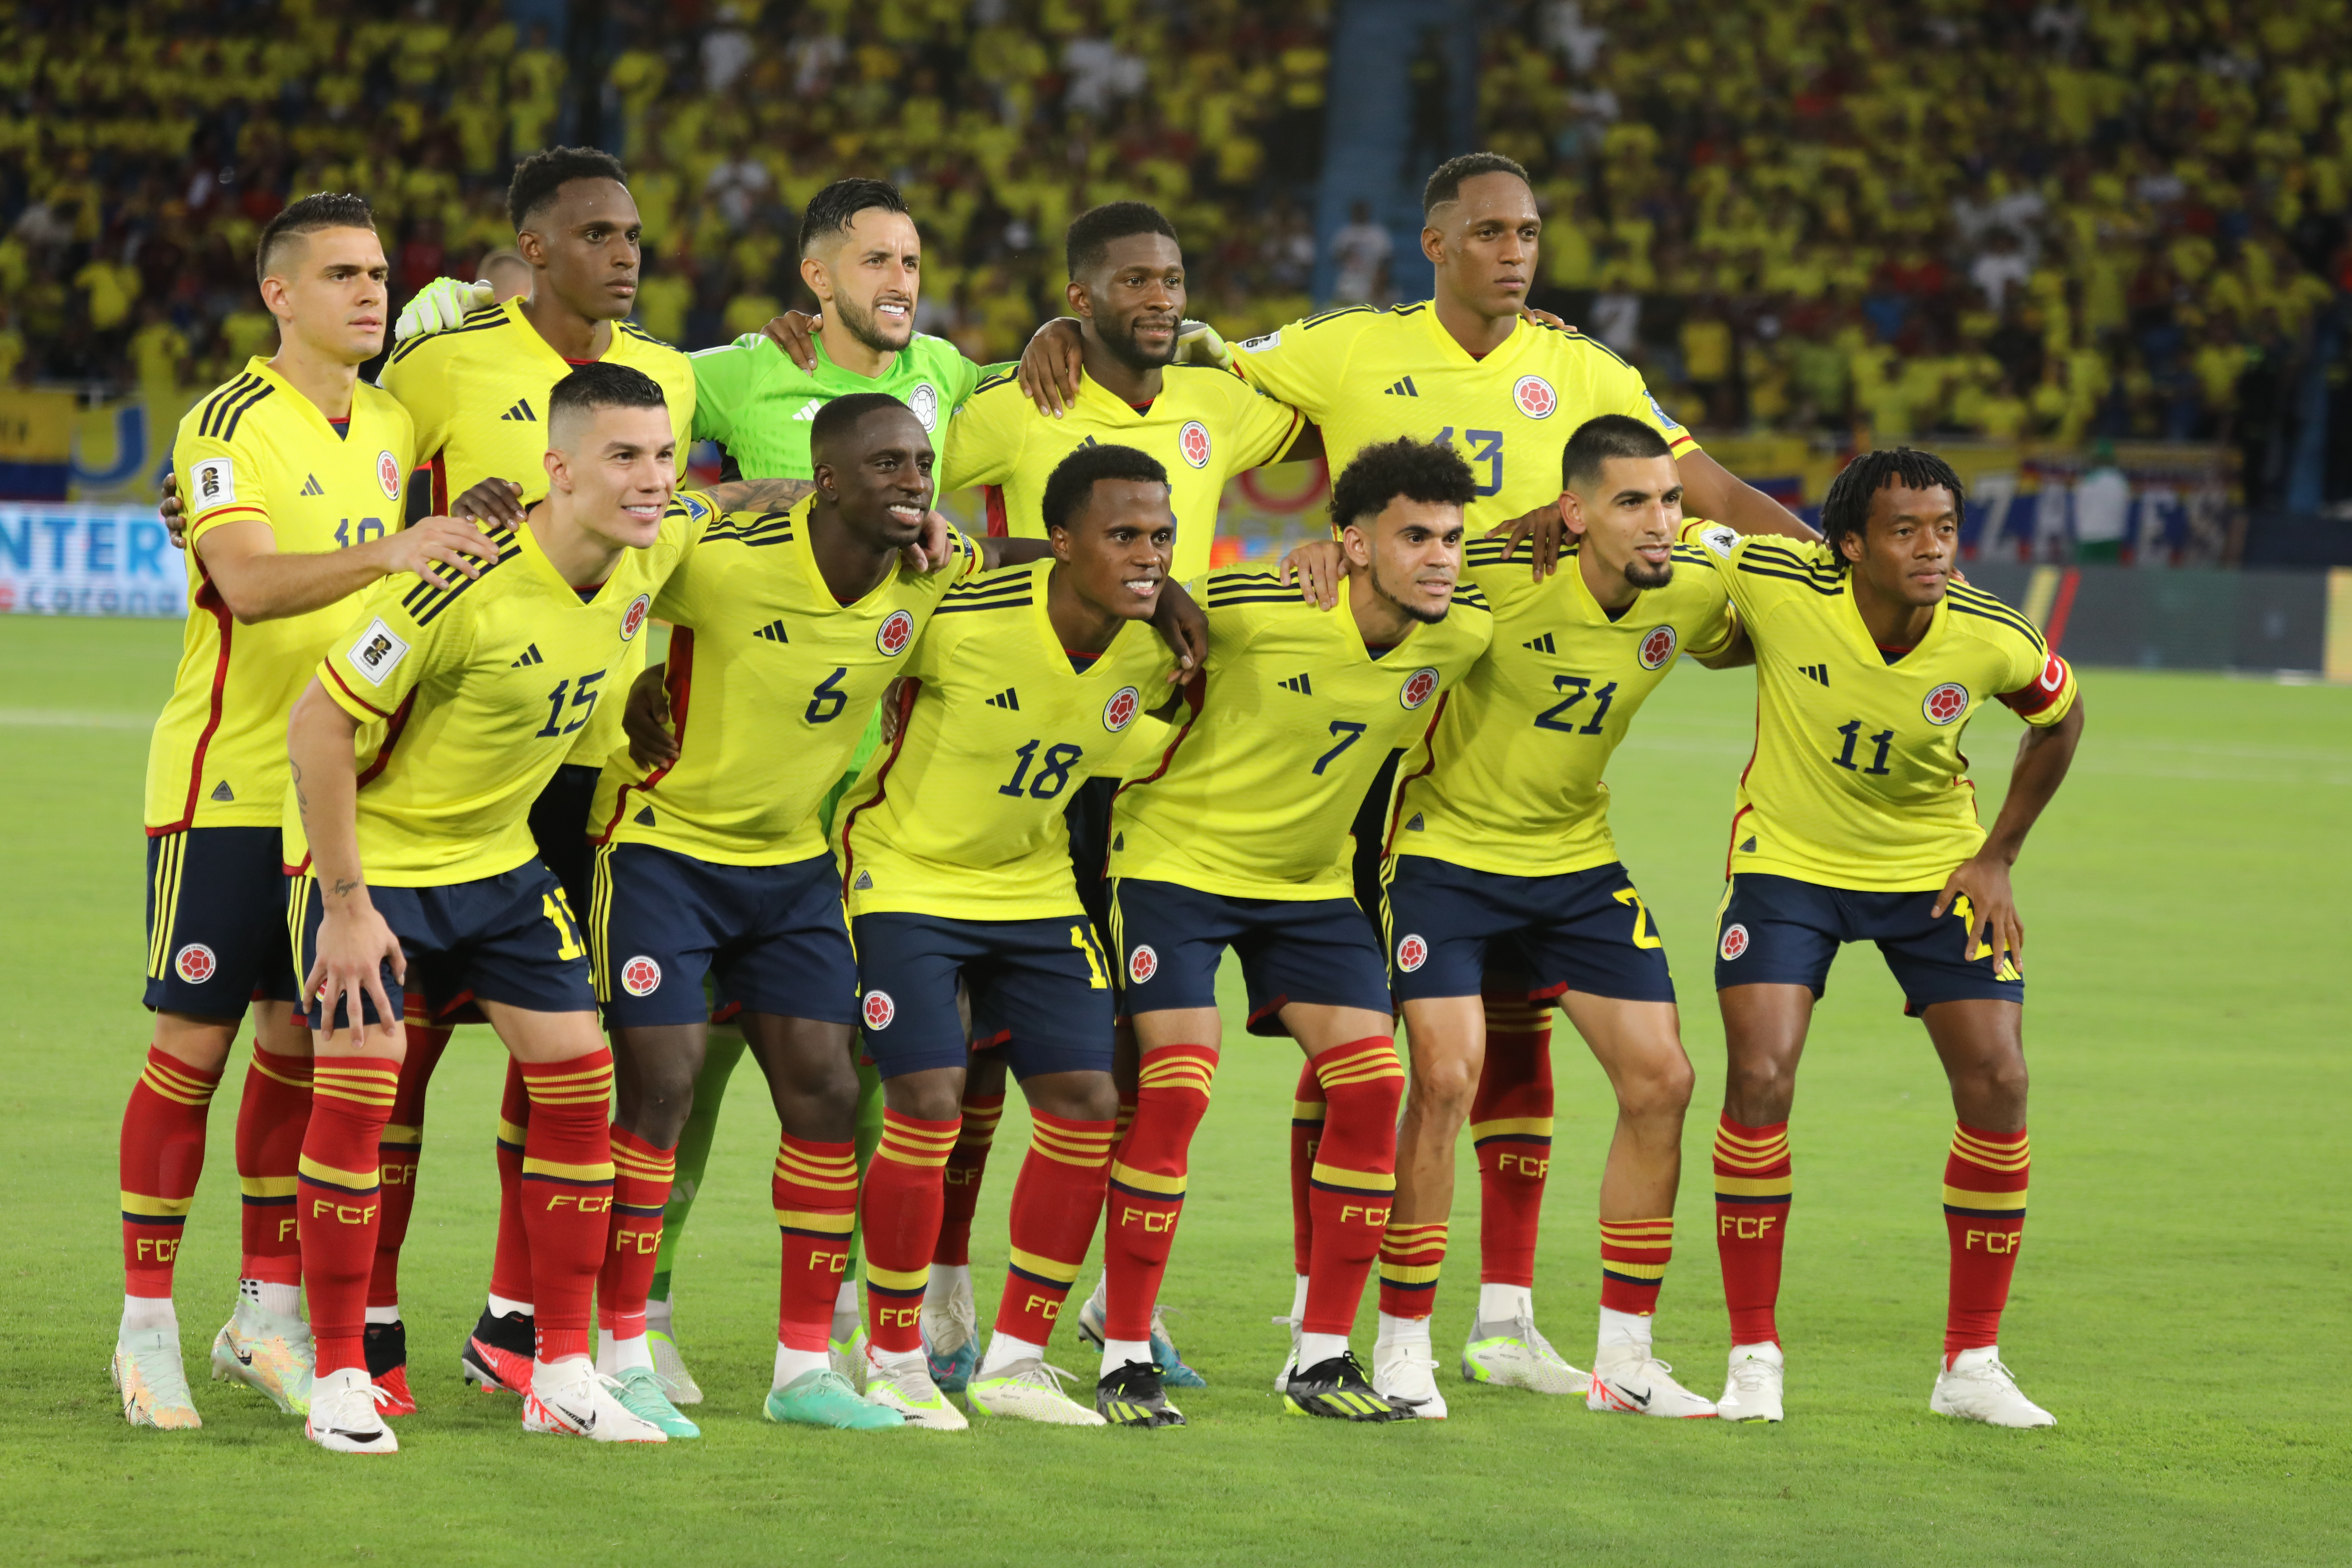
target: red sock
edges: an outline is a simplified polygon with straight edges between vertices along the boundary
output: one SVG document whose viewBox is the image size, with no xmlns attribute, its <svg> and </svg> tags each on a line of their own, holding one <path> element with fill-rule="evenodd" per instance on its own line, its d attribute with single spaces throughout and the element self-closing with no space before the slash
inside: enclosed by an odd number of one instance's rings
<svg viewBox="0 0 2352 1568">
<path fill-rule="evenodd" d="M 1106 1338 L 1127 1341 L 1146 1341 L 1186 1190 L 1189 1145 L 1208 1106 L 1216 1059 L 1213 1048 L 1181 1044 L 1150 1050 L 1140 1063 L 1136 1114 L 1108 1176 Z"/>
<path fill-rule="evenodd" d="M 380 1142 L 383 1209 L 368 1296 L 369 1308 L 397 1308 L 399 1297 L 398 1267 L 415 1202 L 427 1090 L 434 1070 L 446 1047 L 452 1031 L 419 1023 L 408 1023 L 404 1028 L 406 1047 L 394 1104 Z"/>
<path fill-rule="evenodd" d="M 772 1183 L 772 1199 L 782 1244 L 777 1338 L 793 1351 L 820 1352 L 828 1348 L 831 1321 L 840 1285 L 846 1274 L 850 1239 L 856 1225 L 858 1182 L 854 1142 L 819 1142 L 803 1140 L 782 1133 Z"/>
<path fill-rule="evenodd" d="M 1391 1039 L 1376 1036 L 1331 1048 L 1315 1059 L 1328 1107 L 1326 1128 L 1310 1176 L 1314 1237 L 1302 1331 L 1346 1336 L 1352 1328 L 1367 1278 L 1386 1230 L 1393 1198 L 1397 1116 L 1405 1078 Z"/>
<path fill-rule="evenodd" d="M 1312 1210 L 1309 1201 L 1311 1170 L 1323 1132 L 1328 1108 L 1312 1058 L 1303 1062 L 1296 1089 L 1290 1133 L 1290 1176 L 1295 1273 L 1302 1277 L 1308 1272 L 1313 1230 Z"/>
<path fill-rule="evenodd" d="M 610 1241 L 599 1270 L 597 1289 L 598 1324 L 613 1339 L 635 1339 L 646 1333 L 646 1303 L 661 1243 L 664 1212 L 675 1177 L 675 1151 L 659 1148 L 614 1124 L 608 1130 L 614 1176 L 608 1234 Z"/>
<path fill-rule="evenodd" d="M 1944 1202 L 1950 1251 L 1948 1321 L 1944 1347 L 1948 1360 L 1958 1351 L 1996 1345 L 2000 1318 L 2008 1297 L 2025 1217 L 2030 1154 L 2027 1131 L 1990 1132 L 1958 1124 L 1944 1175 Z"/>
<path fill-rule="evenodd" d="M 1671 1215 L 1659 1218 L 1600 1222 L 1602 1279 L 1599 1304 L 1604 1309 L 1645 1316 L 1654 1314 L 1664 1274 L 1672 1256 L 1674 1222 Z"/>
<path fill-rule="evenodd" d="M 530 1113 L 529 1095 L 520 1065 L 509 1058 L 501 1100 L 496 1149 L 500 1184 L 500 1199 L 489 1293 L 516 1302 L 534 1301 L 530 1251 L 522 1215 L 521 1194 L 522 1169 Z"/>
<path fill-rule="evenodd" d="M 1548 1005 L 1489 996 L 1485 1003 L 1486 1038 L 1484 1060 L 1470 1114 L 1471 1132 L 1481 1173 L 1481 1282 L 1530 1288 L 1554 1124 L 1554 1097 L 1549 1050 L 1553 1012 Z"/>
<path fill-rule="evenodd" d="M 942 1266 L 968 1266 L 970 1262 L 970 1233 L 994 1133 L 1003 1111 L 1005 1098 L 1001 1094 L 967 1097 L 962 1100 L 961 1133 L 943 1170 L 944 1205 L 939 1238 L 930 1261 Z"/>
<path fill-rule="evenodd" d="M 521 1173 L 523 1218 L 530 1247 L 539 1363 L 588 1355 L 592 1298 L 609 1236 L 614 1182 L 609 1117 L 613 1071 L 610 1051 L 601 1049 L 561 1062 L 519 1064 L 531 1105 Z"/>
<path fill-rule="evenodd" d="M 928 1263 L 936 1247 L 944 1200 L 941 1172 L 958 1139 L 961 1121 L 934 1121 L 905 1117 L 885 1106 L 882 1139 L 866 1171 L 861 1204 L 870 1343 L 877 1353 L 906 1354 L 920 1349 L 919 1309 L 928 1279 Z"/>
<path fill-rule="evenodd" d="M 1448 1246 L 1449 1226 L 1445 1223 L 1400 1226 L 1392 1216 L 1381 1237 L 1379 1253 L 1379 1311 L 1387 1316 L 1402 1319 L 1427 1319 L 1433 1315 L 1434 1292 Z"/>
<path fill-rule="evenodd" d="M 1033 1136 L 1012 1196 L 1010 1221 L 1010 1266 L 994 1325 L 996 1331 L 1030 1343 L 1045 1344 L 1091 1244 L 1103 1206 L 1116 1121 L 1063 1120 L 1032 1108 Z"/>
<path fill-rule="evenodd" d="M 1717 1244 L 1733 1344 L 1778 1343 L 1775 1312 L 1792 1187 L 1787 1122 L 1748 1128 L 1725 1114 L 1721 1118 L 1714 1150 Z"/>
<path fill-rule="evenodd" d="M 130 1094 L 121 1126 L 119 1160 L 126 1295 L 170 1299 L 177 1251 L 203 1166 L 207 1111 L 220 1075 L 203 1075 L 159 1048 L 150 1047 L 142 1071 Z"/>
<path fill-rule="evenodd" d="M 317 1374 L 364 1365 L 363 1341 L 366 1300 L 380 1219 L 380 1136 L 394 1100 L 400 1063 L 386 1058 L 337 1056 L 314 1061 L 312 1105 L 299 1158 L 297 1208 L 301 1266 L 315 1344 Z"/>
<path fill-rule="evenodd" d="M 309 1057 L 284 1056 L 264 1050 L 257 1040 L 244 1084 L 235 1133 L 236 1161 L 242 1188 L 240 1279 L 288 1285 L 300 1284 L 300 1254 L 295 1211 L 298 1166 L 310 1110 L 312 1061 Z"/>
</svg>

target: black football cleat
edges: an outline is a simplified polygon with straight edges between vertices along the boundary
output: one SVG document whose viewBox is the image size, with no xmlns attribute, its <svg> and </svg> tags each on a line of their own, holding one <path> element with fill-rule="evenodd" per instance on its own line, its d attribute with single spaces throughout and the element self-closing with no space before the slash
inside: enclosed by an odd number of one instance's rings
<svg viewBox="0 0 2352 1568">
<path fill-rule="evenodd" d="M 486 1307 L 461 1352 L 461 1370 L 467 1381 L 479 1385 L 485 1392 L 506 1392 L 526 1395 L 530 1388 L 536 1346 L 534 1319 L 519 1312 L 495 1316 Z"/>
<path fill-rule="evenodd" d="M 1285 1405 L 1290 1414 L 1360 1422 L 1385 1422 L 1412 1419 L 1414 1412 L 1374 1392 L 1353 1352 L 1349 1352 L 1292 1373 L 1286 1385 Z"/>
<path fill-rule="evenodd" d="M 1160 1368 L 1154 1364 L 1131 1361 L 1097 1381 L 1095 1408 L 1112 1425 L 1149 1428 L 1186 1426 L 1184 1415 L 1167 1400 Z"/>
</svg>

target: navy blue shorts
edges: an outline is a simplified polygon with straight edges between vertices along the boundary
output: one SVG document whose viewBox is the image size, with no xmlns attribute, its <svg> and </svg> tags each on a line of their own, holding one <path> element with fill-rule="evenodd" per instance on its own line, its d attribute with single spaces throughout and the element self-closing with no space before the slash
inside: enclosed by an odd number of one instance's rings
<svg viewBox="0 0 2352 1568">
<path fill-rule="evenodd" d="M 1277 1014 L 1287 1004 L 1352 1007 L 1387 1014 L 1391 1005 L 1380 942 L 1371 921 L 1352 898 L 1291 900 L 1229 897 L 1155 880 L 1117 878 L 1110 886 L 1115 946 L 1121 958 L 1122 1011 L 1129 1014 L 1216 1006 L 1216 977 L 1224 949 L 1231 947 L 1241 961 L 1247 992 L 1249 1033 L 1276 1037 L 1288 1035 Z"/>
<path fill-rule="evenodd" d="M 1547 1001 L 1570 990 L 1612 999 L 1672 1003 L 1675 997 L 1663 942 L 1643 903 L 1620 863 L 1538 878 L 1489 873 L 1423 855 L 1399 855 L 1391 863 L 1384 896 L 1387 947 L 1397 1001 L 1493 994 Z"/>
<path fill-rule="evenodd" d="M 143 1001 L 148 1009 L 235 1022 L 242 1017 L 250 1001 L 296 1001 L 299 993 L 286 917 L 287 882 L 278 827 L 223 826 L 185 829 L 146 838 L 148 960 Z"/>
<path fill-rule="evenodd" d="M 713 863 L 651 845 L 605 845 L 596 852 L 589 926 L 597 992 L 608 1027 L 640 1027 L 702 1022 L 712 1015 L 703 982 L 712 979 L 720 1010 L 762 1013 L 846 1026 L 858 1017 L 858 969 L 844 916 L 836 863 L 830 851 L 797 862 L 754 867 Z"/>
<path fill-rule="evenodd" d="M 971 1046 L 956 1000 L 961 978 L 981 1033 L 1002 1035 L 1006 1061 L 1021 1080 L 1041 1073 L 1112 1070 L 1114 1008 L 1108 969 L 1089 921 L 1081 916 L 1010 921 L 968 921 L 918 913 L 886 911 L 858 916 L 855 922 L 858 969 L 866 988 L 862 1010 L 865 1050 L 885 1079 L 933 1068 L 967 1066 Z"/>
<path fill-rule="evenodd" d="M 1841 889 L 1771 874 L 1740 873 L 1732 879 L 1718 921 L 1716 983 L 1718 988 L 1754 984 L 1801 984 L 1821 997 L 1837 949 L 1845 942 L 1874 941 L 1906 994 L 1907 1015 L 1944 1001 L 1983 999 L 2022 1002 L 2022 975 L 2005 963 L 1997 974 L 1990 950 L 1980 943 L 1975 954 L 1965 952 L 1970 919 L 1962 900 L 1938 919 L 1931 913 L 1938 894 L 1932 890 L 1895 892 Z"/>
<path fill-rule="evenodd" d="M 418 1016 L 408 997 L 424 998 L 422 1016 L 442 1022 L 468 1002 L 488 1001 L 541 1013 L 593 1012 L 595 1006 L 585 943 L 563 890 L 545 866 L 536 859 L 495 877 L 435 887 L 370 887 L 370 899 L 400 943 L 408 972 L 405 992 L 386 963 L 381 979 L 394 1010 Z M 296 961 L 306 977 L 314 963 L 323 908 L 315 879 L 307 875 L 291 884 L 289 927 L 301 932 Z M 342 1001 L 335 999 L 331 1026 L 320 998 L 307 1000 L 311 1029 L 348 1027 Z M 362 999 L 365 1023 L 379 1022 L 373 999 Z"/>
</svg>

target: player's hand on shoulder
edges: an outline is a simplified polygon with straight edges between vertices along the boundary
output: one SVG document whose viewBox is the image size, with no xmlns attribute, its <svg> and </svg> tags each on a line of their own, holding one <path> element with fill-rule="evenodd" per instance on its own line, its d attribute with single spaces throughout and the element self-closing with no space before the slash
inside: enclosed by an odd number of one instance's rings
<svg viewBox="0 0 2352 1568">
<path fill-rule="evenodd" d="M 167 465 L 159 478 L 159 517 L 166 530 L 172 546 L 176 550 L 184 550 L 186 546 L 185 532 L 186 518 L 176 487 L 176 476 Z"/>
<path fill-rule="evenodd" d="M 497 525 L 520 526 L 526 511 L 520 500 L 521 485 L 502 479 L 489 478 L 478 482 L 457 497 L 449 508 L 449 516 Z"/>
<path fill-rule="evenodd" d="M 451 517 L 430 517 L 363 547 L 378 551 L 386 574 L 412 574 L 438 588 L 448 588 L 462 580 L 478 579 L 485 563 L 498 559 L 501 551 L 480 526 Z"/>
<path fill-rule="evenodd" d="M 1522 307 L 1522 314 L 1529 319 L 1547 326 L 1572 331 L 1579 330 L 1552 312 L 1533 307 Z"/>
<path fill-rule="evenodd" d="M 401 342 L 418 335 L 448 331 L 459 325 L 467 312 L 494 302 L 495 289 L 489 282 L 468 283 L 454 278 L 436 278 L 416 294 L 395 319 L 393 342 Z"/>
<path fill-rule="evenodd" d="M 1531 542 L 1534 577 L 1539 583 L 1556 569 L 1564 545 L 1581 532 L 1570 512 L 1570 500 L 1564 495 L 1517 518 L 1490 529 L 1485 537 L 1507 537 L 1510 544 L 1506 555 L 1516 555 L 1522 542 Z"/>
<path fill-rule="evenodd" d="M 1067 318 L 1055 318 L 1040 326 L 1026 346 L 1016 371 L 1018 384 L 1041 413 L 1058 418 L 1076 402 L 1082 366 L 1082 334 L 1076 321 Z"/>
<path fill-rule="evenodd" d="M 1204 614 L 1184 588 L 1171 581 L 1163 581 L 1151 622 L 1177 656 L 1177 666 L 1167 678 L 1171 685 L 1181 684 L 1204 669 L 1209 649 L 1208 624 Z"/>
<path fill-rule="evenodd" d="M 814 374 L 816 369 L 814 335 L 822 331 L 822 316 L 795 310 L 787 310 L 766 322 L 761 329 L 762 334 L 772 342 L 803 372 Z"/>
<path fill-rule="evenodd" d="M 1308 540 L 1285 556 L 1278 568 L 1278 581 L 1287 584 L 1296 574 L 1304 598 L 1326 612 L 1336 607 L 1340 581 L 1348 574 L 1350 563 L 1338 542 L 1324 540 Z"/>
<path fill-rule="evenodd" d="M 905 547 L 900 553 L 905 569 L 926 574 L 936 572 L 949 565 L 955 557 L 952 525 L 943 513 L 933 509 L 926 513 L 922 533 L 917 542 Z"/>
<path fill-rule="evenodd" d="M 670 728 L 670 712 L 666 686 L 666 667 L 661 664 L 650 664 L 633 683 L 624 707 L 623 728 L 629 743 L 631 759 L 639 766 L 650 769 L 673 763 L 681 752 Z"/>
<path fill-rule="evenodd" d="M 1965 952 L 1973 960 L 1982 946 L 1990 946 L 1997 974 L 2008 967 L 2022 973 L 2022 923 L 2016 909 L 2009 865 L 1998 857 L 1981 854 L 1958 867 L 1938 894 L 1932 914 L 1940 919 L 1964 898 L 1969 905 L 1969 928 Z"/>
</svg>

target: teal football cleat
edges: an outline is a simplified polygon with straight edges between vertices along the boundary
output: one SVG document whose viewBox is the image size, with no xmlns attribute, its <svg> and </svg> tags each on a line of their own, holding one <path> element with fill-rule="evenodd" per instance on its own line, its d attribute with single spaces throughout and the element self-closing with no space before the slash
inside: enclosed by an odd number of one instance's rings
<svg viewBox="0 0 2352 1568">
<path fill-rule="evenodd" d="M 867 1401 L 844 1379 L 828 1368 L 805 1373 L 782 1387 L 772 1389 L 762 1409 L 769 1421 L 851 1430 L 871 1430 L 901 1427 L 908 1422 L 900 1411 Z"/>
<path fill-rule="evenodd" d="M 623 1370 L 615 1376 L 615 1397 L 625 1410 L 659 1428 L 669 1438 L 693 1438 L 700 1436 L 699 1426 L 678 1412 L 667 1396 L 659 1374 L 650 1367 L 634 1366 Z"/>
</svg>

